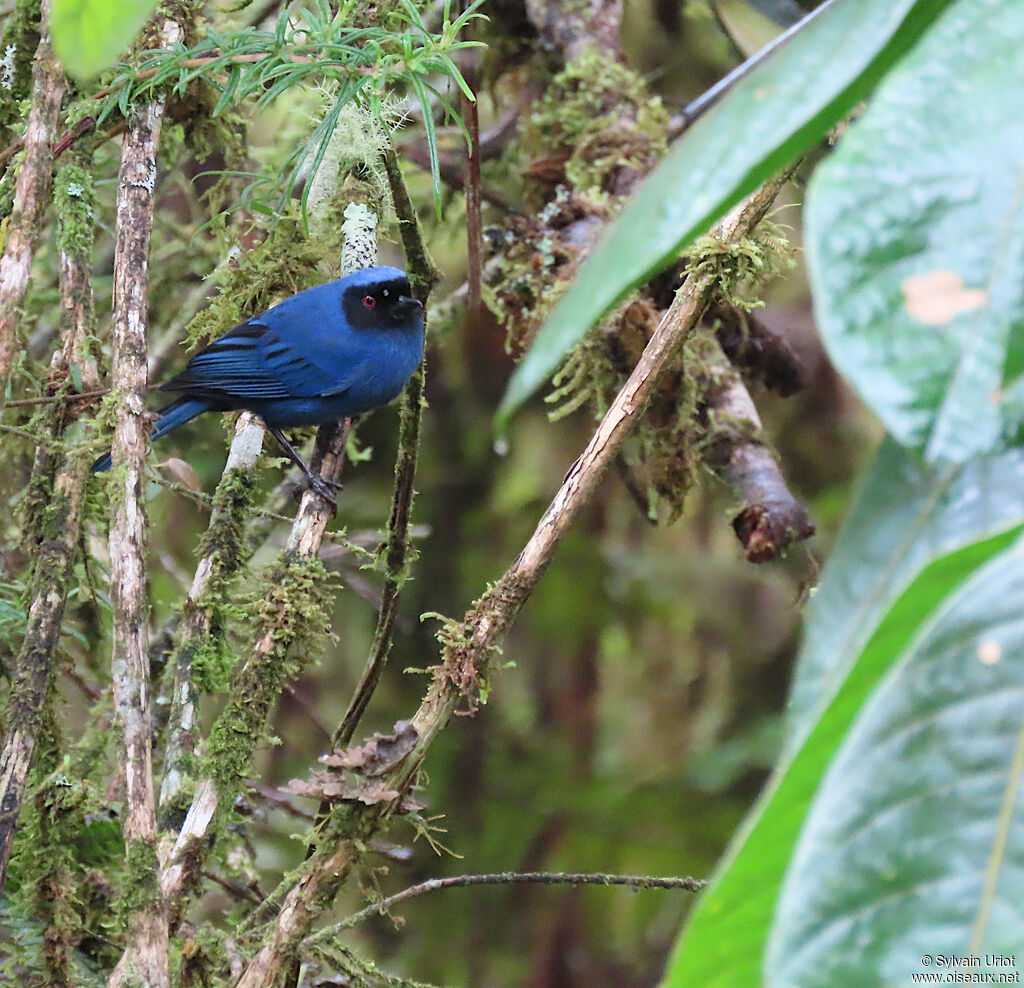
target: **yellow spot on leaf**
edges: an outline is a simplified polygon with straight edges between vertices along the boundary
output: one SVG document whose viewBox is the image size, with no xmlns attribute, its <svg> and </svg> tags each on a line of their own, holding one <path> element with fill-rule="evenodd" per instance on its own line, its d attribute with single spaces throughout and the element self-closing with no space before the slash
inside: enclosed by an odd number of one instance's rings
<svg viewBox="0 0 1024 988">
<path fill-rule="evenodd" d="M 978 658 L 983 664 L 990 665 L 994 665 L 1000 661 L 1002 652 L 1001 646 L 998 642 L 991 640 L 987 640 L 979 643 L 978 648 Z"/>
<path fill-rule="evenodd" d="M 960 314 L 978 309 L 987 303 L 987 295 L 983 290 L 966 288 L 960 275 L 953 271 L 940 269 L 918 276 L 911 276 L 904 279 L 901 284 L 906 312 L 915 320 L 926 325 L 939 326 L 947 324 Z"/>
</svg>

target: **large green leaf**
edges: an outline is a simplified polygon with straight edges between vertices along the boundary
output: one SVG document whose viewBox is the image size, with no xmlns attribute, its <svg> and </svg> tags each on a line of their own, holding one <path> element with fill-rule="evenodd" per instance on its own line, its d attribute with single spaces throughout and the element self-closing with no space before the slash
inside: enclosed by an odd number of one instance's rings
<svg viewBox="0 0 1024 988">
<path fill-rule="evenodd" d="M 143 26 L 157 4 L 155 0 L 52 0 L 51 31 L 55 51 L 68 73 L 79 78 L 89 78 L 110 66 L 129 45 Z"/>
<path fill-rule="evenodd" d="M 811 19 L 769 59 L 755 69 L 685 134 L 648 178 L 592 251 L 517 369 L 498 412 L 497 427 L 502 431 L 510 415 L 557 367 L 567 353 L 604 312 L 632 288 L 663 267 L 726 210 L 820 139 L 822 135 L 870 90 L 948 4 L 950 0 L 835 0 Z"/>
<path fill-rule="evenodd" d="M 1024 899 L 1024 790 L 1020 785 L 1024 761 L 1024 546 L 1018 544 L 978 571 L 928 623 L 927 632 L 905 653 L 870 699 L 834 759 L 805 822 L 780 897 L 767 954 L 765 983 L 770 986 L 903 985 L 932 963 L 921 957 L 1019 954 L 1024 930 L 1019 906 Z"/>
<path fill-rule="evenodd" d="M 1024 520 L 1024 453 L 1017 451 L 975 460 L 960 466 L 929 466 L 891 439 L 885 439 L 866 475 L 854 506 L 829 559 L 817 593 L 808 610 L 803 641 L 787 711 L 787 745 L 798 746 L 841 684 L 883 615 L 922 567 L 937 557 Z"/>
<path fill-rule="evenodd" d="M 1024 422 L 1021 376 L 1024 360 L 1024 119 L 1020 109 L 1024 83 L 1024 6 L 1017 0 L 959 0 L 885 81 L 862 119 L 845 136 L 835 154 L 815 173 L 809 190 L 807 217 L 808 253 L 817 317 L 832 358 L 896 438 L 936 460 L 958 461 L 995 448 Z"/>
<path fill-rule="evenodd" d="M 669 968 L 665 988 L 700 985 L 704 988 L 743 988 L 762 983 L 762 960 L 778 894 L 805 815 L 832 758 L 870 695 L 941 602 L 967 577 L 1011 542 L 1018 530 L 1009 530 L 936 559 L 924 568 L 889 609 L 843 679 L 841 689 L 832 689 L 830 702 L 798 744 L 788 746 L 767 787 L 724 858 L 710 890 L 701 897 Z"/>
</svg>

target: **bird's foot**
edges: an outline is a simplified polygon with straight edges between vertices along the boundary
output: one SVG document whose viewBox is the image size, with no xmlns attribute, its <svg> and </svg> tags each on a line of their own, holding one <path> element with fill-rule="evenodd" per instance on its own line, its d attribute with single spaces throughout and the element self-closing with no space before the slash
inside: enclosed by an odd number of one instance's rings
<svg viewBox="0 0 1024 988">
<path fill-rule="evenodd" d="M 343 489 L 341 484 L 327 479 L 320 476 L 310 474 L 309 479 L 309 488 L 331 507 L 332 512 L 336 513 L 337 507 L 335 493 Z"/>
</svg>

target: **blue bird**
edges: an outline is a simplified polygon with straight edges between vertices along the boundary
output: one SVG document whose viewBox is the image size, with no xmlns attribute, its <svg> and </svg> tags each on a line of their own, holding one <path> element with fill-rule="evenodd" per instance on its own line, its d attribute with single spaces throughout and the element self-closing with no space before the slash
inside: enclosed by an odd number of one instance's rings
<svg viewBox="0 0 1024 988">
<path fill-rule="evenodd" d="M 184 370 L 159 388 L 181 396 L 159 410 L 152 436 L 153 441 L 206 411 L 247 410 L 258 414 L 292 461 L 303 471 L 313 490 L 333 504 L 330 488 L 339 486 L 314 475 L 280 430 L 290 427 L 318 425 L 363 413 L 388 403 L 398 395 L 422 359 L 424 340 L 423 305 L 412 296 L 407 274 L 394 267 L 377 266 L 301 292 L 238 325 L 191 358 Z M 107 471 L 112 463 L 109 452 L 94 463 L 93 472 Z"/>
</svg>

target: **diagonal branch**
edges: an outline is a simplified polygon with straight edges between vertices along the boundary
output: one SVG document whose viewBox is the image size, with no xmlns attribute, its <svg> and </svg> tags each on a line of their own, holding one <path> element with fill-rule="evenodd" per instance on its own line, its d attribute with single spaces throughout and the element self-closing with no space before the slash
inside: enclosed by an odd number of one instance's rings
<svg viewBox="0 0 1024 988">
<path fill-rule="evenodd" d="M 198 652 L 209 643 L 214 615 L 204 598 L 211 587 L 218 587 L 238 569 L 244 558 L 239 531 L 251 499 L 254 470 L 263 445 L 264 426 L 254 413 L 246 412 L 239 416 L 223 473 L 214 501 L 214 507 L 203 544 L 204 548 L 183 608 L 179 636 L 174 658 L 175 670 L 169 719 L 169 731 L 159 803 L 162 829 L 171 825 L 179 796 L 186 787 L 190 757 L 195 751 L 195 733 L 198 708 L 198 692 L 194 677 L 193 660 Z"/>
<path fill-rule="evenodd" d="M 262 734 L 269 711 L 281 688 L 287 671 L 285 659 L 295 633 L 295 601 L 289 598 L 289 572 L 316 555 L 333 508 L 311 490 L 305 492 L 292 528 L 279 570 L 282 585 L 271 594 L 249 656 L 234 677 L 230 700 L 211 729 L 206 758 L 208 767 L 216 768 L 199 782 L 183 824 L 173 846 L 161 853 L 160 887 L 168 905 L 173 907 L 202 868 L 208 848 L 205 838 L 219 806 L 228 805 L 241 788 L 255 747 Z M 328 481 L 337 481 L 344 459 L 348 420 L 342 425 L 321 426 L 311 469 Z"/>
</svg>

